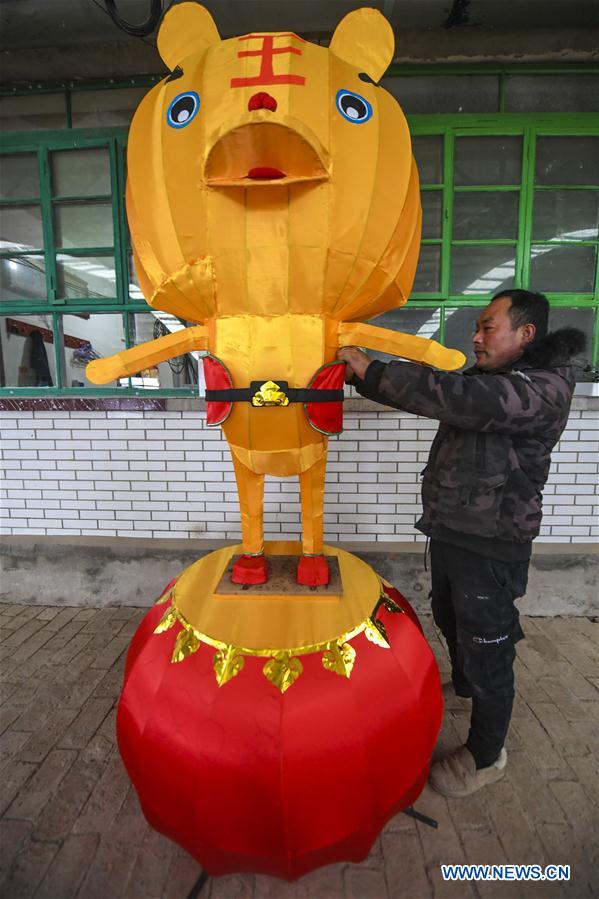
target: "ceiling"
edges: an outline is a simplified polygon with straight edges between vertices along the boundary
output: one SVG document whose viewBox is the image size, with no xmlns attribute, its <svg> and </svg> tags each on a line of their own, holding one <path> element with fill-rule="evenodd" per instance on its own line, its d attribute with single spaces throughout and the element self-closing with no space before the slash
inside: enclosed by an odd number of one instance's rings
<svg viewBox="0 0 599 899">
<path fill-rule="evenodd" d="M 594 0 L 455 0 L 345 0 L 205 0 L 223 37 L 255 31 L 292 30 L 313 40 L 328 40 L 338 22 L 349 10 L 365 5 L 376 6 L 390 19 L 398 38 L 403 30 L 460 29 L 494 31 L 539 29 L 591 29 L 599 27 L 599 4 Z M 117 28 L 104 10 L 104 0 L 0 0 L 0 49 L 12 51 L 24 48 L 58 47 L 102 42 L 135 41 Z M 151 0 L 116 0 L 121 17 L 136 25 L 148 17 Z M 156 35 L 149 35 L 149 41 L 154 42 Z M 163 8 L 168 5 L 169 0 L 163 0 Z"/>
</svg>

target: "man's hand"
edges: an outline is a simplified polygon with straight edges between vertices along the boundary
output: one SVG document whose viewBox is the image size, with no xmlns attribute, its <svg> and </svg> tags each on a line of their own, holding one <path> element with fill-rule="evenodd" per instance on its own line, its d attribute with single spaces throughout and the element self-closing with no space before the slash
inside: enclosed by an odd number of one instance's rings
<svg viewBox="0 0 599 899">
<path fill-rule="evenodd" d="M 372 360 L 362 351 L 356 347 L 352 346 L 347 346 L 339 349 L 337 353 L 337 358 L 345 363 L 346 367 L 345 372 L 345 382 L 348 383 L 355 374 L 362 380 L 365 376 L 367 368 Z"/>
</svg>

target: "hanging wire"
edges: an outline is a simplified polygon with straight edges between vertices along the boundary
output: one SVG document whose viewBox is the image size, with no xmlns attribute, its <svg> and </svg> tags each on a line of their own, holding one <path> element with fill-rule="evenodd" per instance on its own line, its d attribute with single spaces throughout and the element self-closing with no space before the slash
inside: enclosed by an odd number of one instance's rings
<svg viewBox="0 0 599 899">
<path fill-rule="evenodd" d="M 146 20 L 140 24 L 136 25 L 132 25 L 122 18 L 118 12 L 115 0 L 105 0 L 107 11 L 114 23 L 122 30 L 128 34 L 137 37 L 145 37 L 154 31 L 159 21 L 162 14 L 162 0 L 151 0 L 150 12 Z"/>
<path fill-rule="evenodd" d="M 121 26 L 113 18 L 104 4 L 104 3 L 99 0 L 89 0 L 97 7 L 106 15 L 120 28 Z M 150 40 L 140 35 L 135 35 L 144 43 L 155 48 L 156 44 Z"/>
</svg>

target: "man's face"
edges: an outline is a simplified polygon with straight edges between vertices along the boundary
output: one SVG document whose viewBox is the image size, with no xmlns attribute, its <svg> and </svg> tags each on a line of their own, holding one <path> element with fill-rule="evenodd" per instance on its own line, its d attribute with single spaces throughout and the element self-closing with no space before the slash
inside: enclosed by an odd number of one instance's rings
<svg viewBox="0 0 599 899">
<path fill-rule="evenodd" d="M 473 340 L 473 345 L 478 368 L 483 370 L 490 371 L 499 369 L 514 361 L 522 355 L 526 346 L 534 338 L 535 330 L 534 325 L 526 324 L 512 330 L 512 323 L 509 313 L 512 301 L 508 296 L 492 301 L 481 313 L 477 322 Z"/>
</svg>

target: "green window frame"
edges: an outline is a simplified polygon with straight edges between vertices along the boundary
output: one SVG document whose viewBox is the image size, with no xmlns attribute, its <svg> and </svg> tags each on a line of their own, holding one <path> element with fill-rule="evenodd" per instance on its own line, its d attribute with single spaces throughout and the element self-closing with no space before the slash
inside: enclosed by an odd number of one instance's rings
<svg viewBox="0 0 599 899">
<path fill-rule="evenodd" d="M 422 183 L 423 195 L 435 192 L 441 196 L 441 234 L 423 239 L 422 246 L 438 246 L 440 254 L 440 279 L 437 291 L 413 292 L 407 308 L 439 309 L 438 338 L 444 343 L 448 315 L 458 307 L 482 307 L 489 301 L 489 293 L 451 293 L 452 251 L 454 247 L 514 247 L 514 287 L 529 287 L 531 250 L 536 246 L 581 246 L 593 248 L 595 263 L 594 289 L 583 294 L 545 291 L 553 308 L 588 308 L 594 315 L 592 366 L 596 369 L 599 363 L 599 240 L 541 241 L 533 238 L 533 203 L 535 190 L 599 190 L 599 185 L 534 185 L 535 148 L 538 140 L 547 137 L 599 137 L 599 125 L 595 113 L 504 113 L 505 79 L 520 70 L 534 74 L 591 72 L 599 78 L 599 68 L 577 67 L 550 68 L 512 67 L 503 70 L 484 67 L 445 67 L 453 74 L 498 74 L 498 111 L 487 113 L 414 114 L 407 117 L 413 137 L 438 137 L 444 149 L 441 183 Z M 58 130 L 5 133 L 0 138 L 0 154 L 36 153 L 41 196 L 12 198 L 0 201 L 1 208 L 37 204 L 41 205 L 43 236 L 43 248 L 47 294 L 47 300 L 17 300 L 0 304 L 0 316 L 44 313 L 51 316 L 56 383 L 60 385 L 63 370 L 62 319 L 63 314 L 110 313 L 121 316 L 126 347 L 132 344 L 129 314 L 152 311 L 146 302 L 129 296 L 129 241 L 124 201 L 127 125 L 82 129 L 73 127 L 73 97 L 76 92 L 152 86 L 160 76 L 86 83 L 64 82 L 0 91 L 0 96 L 60 93 L 64 102 L 64 126 Z M 50 161 L 52 152 L 104 148 L 109 156 L 111 194 L 68 198 L 69 202 L 111 202 L 115 247 L 79 247 L 62 252 L 75 257 L 114 253 L 116 291 L 114 297 L 60 297 L 57 261 L 62 249 L 55 244 L 54 210 L 65 198 L 52 195 Z M 481 138 L 494 136 L 521 140 L 521 180 L 513 184 L 455 185 L 456 144 L 464 137 Z M 513 239 L 452 239 L 455 199 L 464 193 L 512 191 L 518 195 L 517 233 Z M 0 396 L 109 396 L 191 396 L 197 394 L 197 387 L 153 389 L 134 387 L 129 379 L 129 387 L 2 387 Z M 392 67 L 386 75 L 408 78 L 414 75 L 443 74 L 443 67 Z M 0 260 L 24 254 L 0 249 Z"/>
<path fill-rule="evenodd" d="M 592 354 L 592 366 L 596 369 L 599 363 L 599 243 L 597 239 L 541 240 L 533 237 L 534 192 L 567 191 L 599 191 L 599 177 L 596 184 L 557 184 L 545 185 L 535 184 L 535 148 L 538 139 L 548 137 L 570 138 L 583 137 L 599 137 L 599 128 L 595 116 L 564 114 L 528 116 L 506 114 L 501 116 L 485 116 L 483 120 L 464 122 L 464 116 L 413 116 L 408 118 L 413 138 L 438 136 L 443 146 L 443 181 L 439 184 L 421 183 L 421 193 L 436 192 L 441 194 L 441 232 L 438 238 L 422 238 L 421 247 L 436 246 L 440 248 L 441 270 L 439 290 L 424 293 L 413 290 L 408 305 L 414 308 L 428 306 L 433 302 L 438 304 L 441 312 L 439 335 L 441 342 L 445 341 L 445 310 L 463 306 L 485 307 L 492 292 L 466 296 L 451 290 L 452 266 L 452 249 L 456 247 L 514 247 L 514 267 L 513 288 L 538 289 L 530 285 L 530 266 L 532 249 L 536 247 L 588 247 L 593 249 L 595 268 L 593 289 L 586 292 L 553 291 L 543 288 L 553 308 L 588 308 L 595 312 Z M 460 186 L 454 184 L 456 141 L 464 137 L 519 137 L 522 142 L 521 180 L 514 184 L 493 184 Z M 487 193 L 518 192 L 518 227 L 515 239 L 453 239 L 454 204 L 456 195 Z"/>
</svg>

